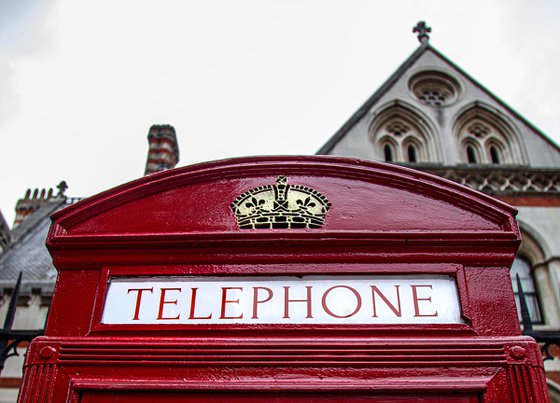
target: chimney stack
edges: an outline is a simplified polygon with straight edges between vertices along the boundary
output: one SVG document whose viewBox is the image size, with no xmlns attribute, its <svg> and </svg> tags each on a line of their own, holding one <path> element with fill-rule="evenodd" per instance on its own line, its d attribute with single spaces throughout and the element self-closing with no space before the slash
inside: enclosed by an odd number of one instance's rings
<svg viewBox="0 0 560 403">
<path fill-rule="evenodd" d="M 150 128 L 148 136 L 149 148 L 147 161 L 144 175 L 148 175 L 154 173 L 174 168 L 179 161 L 179 150 L 175 130 L 172 125 L 154 125 Z"/>
<path fill-rule="evenodd" d="M 64 180 L 56 187 L 60 190 L 55 195 L 52 188 L 48 189 L 34 189 L 33 194 L 31 189 L 27 189 L 24 198 L 18 200 L 15 208 L 16 214 L 13 226 L 14 228 L 37 210 L 44 204 L 51 201 L 59 201 L 67 199 L 64 193 L 68 186 Z"/>
</svg>

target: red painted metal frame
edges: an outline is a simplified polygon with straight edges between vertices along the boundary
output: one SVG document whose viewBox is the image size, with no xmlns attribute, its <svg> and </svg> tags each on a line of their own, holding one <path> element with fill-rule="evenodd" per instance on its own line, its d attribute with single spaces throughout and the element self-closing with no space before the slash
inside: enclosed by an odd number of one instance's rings
<svg viewBox="0 0 560 403">
<path fill-rule="evenodd" d="M 54 214 L 47 244 L 59 273 L 45 335 L 32 343 L 27 358 L 20 402 L 139 401 L 184 399 L 226 401 L 233 399 L 295 401 L 329 398 L 333 401 L 369 399 L 415 401 L 417 395 L 428 401 L 548 401 L 539 350 L 533 340 L 521 335 L 508 273 L 520 240 L 514 209 L 495 199 L 437 177 L 393 165 L 328 157 L 262 157 L 221 161 L 177 169 L 139 179 L 83 201 Z M 109 278 L 119 277 L 152 276 L 261 276 L 313 274 L 446 274 L 456 279 L 464 323 L 444 325 L 256 325 L 109 325 L 100 323 Z M 278 174 L 286 175 L 291 183 L 311 187 L 326 196 L 332 204 L 322 229 L 274 230 L 238 230 L 230 204 L 238 195 L 258 186 L 273 184 Z"/>
</svg>

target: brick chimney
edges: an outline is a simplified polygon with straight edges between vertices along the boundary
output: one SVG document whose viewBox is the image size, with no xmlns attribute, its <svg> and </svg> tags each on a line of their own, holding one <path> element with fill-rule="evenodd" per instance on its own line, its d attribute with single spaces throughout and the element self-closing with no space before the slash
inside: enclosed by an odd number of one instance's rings
<svg viewBox="0 0 560 403">
<path fill-rule="evenodd" d="M 13 226 L 14 228 L 41 207 L 45 203 L 55 200 L 59 201 L 67 197 L 63 194 L 68 187 L 65 181 L 61 181 L 57 187 L 59 190 L 57 194 L 54 194 L 52 188 L 48 189 L 34 189 L 33 194 L 31 189 L 27 189 L 24 198 L 18 200 L 15 210 L 16 211 L 16 215 Z"/>
<path fill-rule="evenodd" d="M 174 168 L 179 161 L 179 150 L 175 130 L 172 125 L 154 125 L 150 128 L 148 136 L 149 148 L 147 161 L 144 175 L 148 175 L 157 172 Z"/>
</svg>

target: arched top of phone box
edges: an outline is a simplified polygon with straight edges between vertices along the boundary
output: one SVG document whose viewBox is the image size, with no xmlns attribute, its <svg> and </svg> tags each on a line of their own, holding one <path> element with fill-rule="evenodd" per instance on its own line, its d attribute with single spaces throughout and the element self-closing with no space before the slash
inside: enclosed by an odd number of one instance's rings
<svg viewBox="0 0 560 403">
<path fill-rule="evenodd" d="M 514 218 L 516 209 L 484 194 L 439 177 L 396 165 L 345 158 L 317 156 L 269 156 L 240 158 L 197 164 L 150 175 L 95 195 L 55 213 L 47 242 L 51 246 L 64 239 L 69 240 L 134 239 L 163 236 L 176 238 L 240 239 L 249 238 L 291 239 L 340 237 L 403 236 L 417 238 L 442 235 L 446 238 L 457 236 L 477 236 L 481 234 L 502 239 L 519 240 L 519 232 Z"/>
</svg>

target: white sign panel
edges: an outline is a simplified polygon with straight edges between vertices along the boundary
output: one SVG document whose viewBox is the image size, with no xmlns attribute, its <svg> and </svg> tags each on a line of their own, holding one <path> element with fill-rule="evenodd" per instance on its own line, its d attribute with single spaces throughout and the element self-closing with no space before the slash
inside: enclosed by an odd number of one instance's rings
<svg viewBox="0 0 560 403">
<path fill-rule="evenodd" d="M 267 277 L 177 277 L 115 278 L 110 280 L 101 323 L 110 324 L 322 324 L 425 324 L 462 323 L 457 287 L 452 277 L 440 275 L 429 276 L 411 275 L 407 276 L 313 276 L 291 277 L 287 276 Z"/>
</svg>

